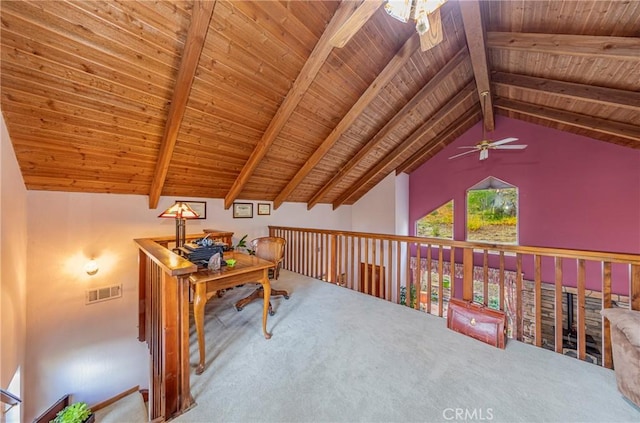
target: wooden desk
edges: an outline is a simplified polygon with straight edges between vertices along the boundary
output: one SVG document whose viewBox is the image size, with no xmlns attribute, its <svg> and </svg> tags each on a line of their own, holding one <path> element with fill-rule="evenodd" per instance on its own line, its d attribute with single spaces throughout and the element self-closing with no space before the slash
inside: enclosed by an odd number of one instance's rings
<svg viewBox="0 0 640 423">
<path fill-rule="evenodd" d="M 262 327 L 265 338 L 270 340 L 271 334 L 267 332 L 266 326 L 271 290 L 268 274 L 268 269 L 274 266 L 272 262 L 242 253 L 235 252 L 224 255 L 225 260 L 234 257 L 237 261 L 234 267 L 224 266 L 218 271 L 203 270 L 190 275 L 189 280 L 194 289 L 195 293 L 193 304 L 199 351 L 199 363 L 196 369 L 196 374 L 200 374 L 204 371 L 205 365 L 204 320 L 204 311 L 206 303 L 217 291 L 250 282 L 258 282 L 262 284 L 264 291 L 264 298 Z"/>
</svg>

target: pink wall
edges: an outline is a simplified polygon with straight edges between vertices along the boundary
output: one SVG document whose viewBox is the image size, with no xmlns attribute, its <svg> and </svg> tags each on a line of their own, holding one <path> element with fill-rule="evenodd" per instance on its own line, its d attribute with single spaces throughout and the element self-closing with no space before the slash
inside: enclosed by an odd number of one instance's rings
<svg viewBox="0 0 640 423">
<path fill-rule="evenodd" d="M 494 141 L 509 136 L 519 137 L 518 144 L 528 144 L 528 149 L 509 151 L 490 151 L 488 160 L 480 162 L 476 153 L 451 160 L 447 158 L 461 152 L 457 147 L 476 144 L 483 137 L 480 122 L 409 176 L 409 218 L 411 235 L 415 234 L 415 221 L 448 200 L 454 199 L 454 236 L 456 240 L 465 240 L 465 190 L 490 175 L 519 187 L 519 245 L 632 253 L 640 254 L 640 151 L 504 117 L 496 116 L 496 130 L 487 136 Z"/>
</svg>

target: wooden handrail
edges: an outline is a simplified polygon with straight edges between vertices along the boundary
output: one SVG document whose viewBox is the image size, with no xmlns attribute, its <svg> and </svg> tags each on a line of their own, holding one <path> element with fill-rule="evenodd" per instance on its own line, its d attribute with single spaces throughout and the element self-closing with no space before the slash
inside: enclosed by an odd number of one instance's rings
<svg viewBox="0 0 640 423">
<path fill-rule="evenodd" d="M 587 356 L 587 343 L 593 349 L 593 337 L 587 334 L 588 328 L 601 336 L 598 360 L 606 367 L 612 368 L 610 329 L 607 321 L 594 312 L 594 308 L 608 308 L 614 306 L 614 295 L 618 306 L 640 311 L 640 254 L 482 243 L 398 235 L 322 229 L 269 226 L 270 235 L 288 239 L 283 268 L 444 317 L 447 300 L 456 296 L 489 304 L 489 283 L 497 285 L 493 306 L 509 312 L 511 321 L 510 332 L 514 338 L 563 353 L 565 346 L 576 351 L 577 357 L 584 360 Z M 564 325 L 563 303 L 573 297 L 576 302 L 570 306 L 577 328 L 575 334 Z M 462 290 L 456 292 L 456 281 L 462 280 Z M 599 327 L 594 328 L 594 320 L 600 321 Z M 592 311 L 588 317 L 587 301 Z M 550 327 L 553 335 L 543 331 Z"/>
</svg>

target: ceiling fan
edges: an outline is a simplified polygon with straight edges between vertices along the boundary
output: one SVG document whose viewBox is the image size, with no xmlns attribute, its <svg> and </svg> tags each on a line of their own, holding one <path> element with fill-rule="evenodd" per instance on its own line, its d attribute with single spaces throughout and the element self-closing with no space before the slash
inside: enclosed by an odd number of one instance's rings
<svg viewBox="0 0 640 423">
<path fill-rule="evenodd" d="M 498 150 L 519 150 L 524 149 L 528 146 L 523 144 L 517 145 L 506 145 L 510 143 L 518 140 L 518 138 L 512 137 L 505 138 L 497 141 L 492 141 L 487 138 L 485 132 L 485 126 L 483 121 L 482 126 L 483 130 L 482 139 L 479 143 L 473 146 L 462 146 L 457 148 L 464 149 L 469 149 L 471 150 L 449 157 L 449 159 L 452 159 L 472 153 L 480 151 L 479 160 L 486 160 L 489 154 L 489 150 L 493 149 Z M 486 110 L 484 104 L 488 91 L 481 92 L 483 99 L 483 110 Z"/>
</svg>

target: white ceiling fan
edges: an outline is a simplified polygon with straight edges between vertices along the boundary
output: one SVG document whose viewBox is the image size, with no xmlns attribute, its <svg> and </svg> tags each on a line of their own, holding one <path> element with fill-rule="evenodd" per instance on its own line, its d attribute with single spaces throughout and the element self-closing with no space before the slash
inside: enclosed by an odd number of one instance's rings
<svg viewBox="0 0 640 423">
<path fill-rule="evenodd" d="M 484 160 L 488 158 L 489 152 L 490 149 L 501 150 L 519 150 L 524 149 L 528 146 L 523 144 L 517 145 L 505 145 L 518 140 L 518 138 L 512 137 L 505 138 L 497 141 L 488 140 L 485 134 L 485 129 L 484 122 L 482 122 L 483 136 L 482 141 L 473 146 L 462 146 L 457 148 L 464 149 L 469 149 L 471 150 L 449 157 L 449 159 L 452 159 L 472 153 L 480 151 L 479 160 Z M 483 99 L 483 112 L 485 109 L 484 104 L 488 91 L 481 92 Z"/>
</svg>

